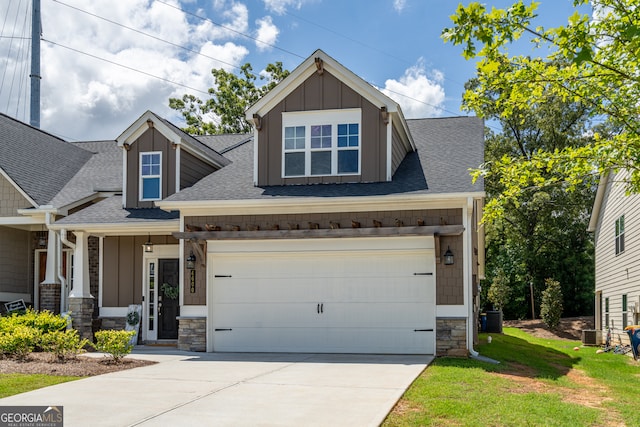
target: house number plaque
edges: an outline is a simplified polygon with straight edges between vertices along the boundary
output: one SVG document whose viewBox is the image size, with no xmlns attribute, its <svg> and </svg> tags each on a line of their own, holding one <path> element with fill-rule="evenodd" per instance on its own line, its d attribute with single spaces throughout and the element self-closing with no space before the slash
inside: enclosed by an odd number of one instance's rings
<svg viewBox="0 0 640 427">
<path fill-rule="evenodd" d="M 196 291 L 196 271 L 194 270 L 190 270 L 190 293 L 195 293 Z"/>
</svg>

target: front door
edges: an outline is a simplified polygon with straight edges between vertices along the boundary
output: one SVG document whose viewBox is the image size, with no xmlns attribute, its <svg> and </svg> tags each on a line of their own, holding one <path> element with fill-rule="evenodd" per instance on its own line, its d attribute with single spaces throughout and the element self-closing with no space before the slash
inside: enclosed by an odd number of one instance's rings
<svg viewBox="0 0 640 427">
<path fill-rule="evenodd" d="M 179 314 L 179 259 L 158 259 L 158 282 L 159 286 L 158 291 L 158 339 L 178 339 L 178 322 L 177 317 Z"/>
</svg>

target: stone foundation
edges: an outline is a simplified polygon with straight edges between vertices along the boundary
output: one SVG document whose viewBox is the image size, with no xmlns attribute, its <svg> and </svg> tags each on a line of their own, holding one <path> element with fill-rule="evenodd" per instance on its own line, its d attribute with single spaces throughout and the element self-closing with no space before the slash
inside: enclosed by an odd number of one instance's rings
<svg viewBox="0 0 640 427">
<path fill-rule="evenodd" d="M 178 350 L 201 352 L 206 352 L 206 317 L 179 317 L 178 344 L 177 346 Z"/>
<path fill-rule="evenodd" d="M 105 330 L 124 330 L 126 326 L 126 317 L 100 317 L 100 329 Z"/>
<path fill-rule="evenodd" d="M 77 330 L 80 338 L 90 340 L 88 341 L 93 342 L 93 318 L 92 318 L 94 306 L 94 302 L 93 298 L 69 298 L 69 310 L 71 315 L 73 328 Z"/>
<path fill-rule="evenodd" d="M 39 286 L 39 310 L 47 310 L 55 314 L 60 314 L 61 292 L 61 285 L 58 283 L 41 283 Z"/>
<path fill-rule="evenodd" d="M 455 356 L 464 357 L 468 356 L 467 343 L 467 326 L 465 318 L 438 318 L 436 321 L 436 356 Z"/>
</svg>

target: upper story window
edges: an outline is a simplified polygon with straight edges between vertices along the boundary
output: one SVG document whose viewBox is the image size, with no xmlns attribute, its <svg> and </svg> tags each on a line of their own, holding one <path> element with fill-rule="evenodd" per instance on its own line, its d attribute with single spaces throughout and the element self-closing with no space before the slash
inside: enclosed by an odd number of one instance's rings
<svg viewBox="0 0 640 427">
<path fill-rule="evenodd" d="M 624 227 L 624 214 L 615 221 L 615 254 L 617 255 L 623 252 L 625 248 L 624 237 L 625 230 Z"/>
<path fill-rule="evenodd" d="M 162 156 L 162 152 L 144 152 L 140 154 L 140 178 L 139 199 L 142 201 L 161 200 L 161 195 L 162 169 L 161 164 Z"/>
<path fill-rule="evenodd" d="M 354 175 L 360 174 L 361 142 L 361 109 L 346 109 L 344 110 L 325 110 L 309 112 L 297 112 L 283 113 L 283 160 L 282 173 L 283 177 L 292 177 Z"/>
</svg>

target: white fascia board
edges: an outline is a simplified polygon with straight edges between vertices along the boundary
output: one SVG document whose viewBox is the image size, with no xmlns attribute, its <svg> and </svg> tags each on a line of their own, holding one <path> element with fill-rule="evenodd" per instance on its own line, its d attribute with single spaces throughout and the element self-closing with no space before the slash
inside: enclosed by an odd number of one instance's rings
<svg viewBox="0 0 640 427">
<path fill-rule="evenodd" d="M 480 199 L 485 196 L 484 192 L 473 192 L 471 193 L 455 193 L 407 196 L 403 195 L 346 197 L 329 200 L 321 197 L 299 198 L 292 198 L 280 200 L 214 200 L 210 201 L 156 202 L 157 206 L 165 210 L 180 210 L 181 216 L 214 215 L 222 214 L 233 215 L 250 214 L 311 213 L 390 210 L 460 208 L 465 207 L 469 198 Z"/>
<path fill-rule="evenodd" d="M 22 216 L 14 216 L 12 217 L 0 217 L 0 226 L 7 225 L 9 226 L 14 225 L 38 225 L 45 224 L 44 216 L 42 217 L 32 216 L 28 217 Z"/>
<path fill-rule="evenodd" d="M 153 122 L 153 126 L 162 134 L 174 144 L 180 144 L 182 138 L 160 120 L 158 118 L 154 113 L 148 110 L 122 133 L 121 135 L 116 138 L 117 144 L 121 147 L 126 143 L 130 144 L 137 139 L 149 129 L 147 122 L 149 120 Z"/>
<path fill-rule="evenodd" d="M 592 232 L 596 231 L 597 226 L 604 198 L 611 173 L 608 170 L 601 175 L 597 189 L 591 216 L 587 231 Z"/>
<path fill-rule="evenodd" d="M 316 72 L 315 58 L 320 58 L 323 62 L 323 68 L 379 108 L 385 106 L 390 113 L 395 113 L 399 108 L 397 103 L 360 77 L 345 67 L 321 50 L 317 50 L 297 67 L 292 73 L 253 105 L 246 110 L 246 117 L 248 121 L 252 120 L 254 113 L 262 116 L 272 109 L 284 98 L 291 93 L 302 84 L 305 80 Z"/>
<path fill-rule="evenodd" d="M 14 187 L 32 206 L 36 208 L 39 206 L 16 182 L 1 168 L 0 169 L 0 175 L 1 175 L 14 186 Z"/>
<path fill-rule="evenodd" d="M 164 221 L 161 223 L 156 222 L 129 224 L 120 224 L 116 223 L 110 224 L 96 224 L 88 223 L 64 224 L 54 223 L 49 226 L 49 229 L 56 230 L 63 230 L 61 229 L 84 231 L 94 235 L 98 234 L 103 235 L 137 235 L 144 234 L 167 235 L 180 231 L 180 219 L 174 219 L 176 220 Z"/>
</svg>

